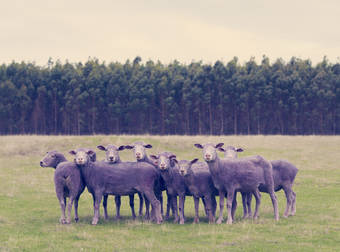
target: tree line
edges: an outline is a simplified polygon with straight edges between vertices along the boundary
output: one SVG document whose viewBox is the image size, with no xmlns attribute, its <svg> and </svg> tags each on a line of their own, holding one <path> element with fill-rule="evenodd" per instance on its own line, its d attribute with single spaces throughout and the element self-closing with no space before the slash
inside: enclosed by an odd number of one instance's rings
<svg viewBox="0 0 340 252">
<path fill-rule="evenodd" d="M 217 60 L 213 65 L 197 62 L 182 64 L 176 60 L 168 64 L 149 60 L 143 64 L 140 57 L 136 57 L 133 61 L 104 63 L 91 58 L 85 63 L 54 62 L 50 59 L 44 68 L 33 63 L 15 62 L 0 65 L 0 134 L 178 134 L 207 134 L 211 135 L 240 134 L 340 134 L 340 63 L 332 64 L 325 58 L 319 63 L 313 66 L 311 61 L 292 57 L 288 62 L 278 59 L 273 63 L 264 55 L 260 64 L 253 58 L 241 65 L 237 57 L 226 63 Z"/>
</svg>

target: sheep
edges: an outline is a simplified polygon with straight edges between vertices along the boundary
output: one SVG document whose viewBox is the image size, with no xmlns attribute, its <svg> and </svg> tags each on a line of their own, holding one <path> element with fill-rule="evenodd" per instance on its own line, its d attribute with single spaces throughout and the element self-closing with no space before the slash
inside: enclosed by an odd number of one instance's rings
<svg viewBox="0 0 340 252">
<path fill-rule="evenodd" d="M 78 222 L 79 219 L 78 214 L 78 203 L 80 196 L 84 190 L 85 186 L 81 177 L 79 170 L 76 165 L 72 162 L 68 162 L 63 154 L 57 151 L 49 151 L 45 156 L 40 162 L 40 167 L 51 167 L 55 169 L 54 180 L 56 194 L 60 204 L 61 211 L 60 224 L 69 224 L 71 221 L 71 212 L 73 201 L 74 201 L 75 222 Z M 65 214 L 66 198 L 69 197 L 69 200 L 67 205 L 68 215 L 66 220 L 65 218 Z"/>
<path fill-rule="evenodd" d="M 137 162 L 146 162 L 151 164 L 157 167 L 157 162 L 153 161 L 155 160 L 150 159 L 146 152 L 146 148 L 147 149 L 153 148 L 151 144 L 145 144 L 145 143 L 141 141 L 137 141 L 132 144 L 128 145 L 125 146 L 126 149 L 132 149 L 133 151 L 134 157 L 136 158 Z M 158 195 L 161 205 L 161 213 L 163 217 L 163 200 L 162 191 L 166 191 L 166 186 L 164 181 L 160 175 L 159 187 L 160 193 L 159 191 Z M 169 219 L 170 205 L 170 195 L 167 194 L 167 207 L 165 219 Z M 147 205 L 147 210 L 146 215 L 148 212 L 148 207 Z"/>
<path fill-rule="evenodd" d="M 216 145 L 210 144 L 206 144 L 203 146 L 200 144 L 195 144 L 194 146 L 203 150 L 203 158 L 207 163 L 212 176 L 215 187 L 219 190 L 220 200 L 220 211 L 217 223 L 220 224 L 223 220 L 223 212 L 224 196 L 227 191 L 227 209 L 228 213 L 227 224 L 232 224 L 233 220 L 232 211 L 232 203 L 234 199 L 236 191 L 253 193 L 256 200 L 255 212 L 253 218 L 257 220 L 261 195 L 258 188 L 261 184 L 265 184 L 267 186 L 272 202 L 274 210 L 274 218 L 278 221 L 279 219 L 277 203 L 277 199 L 274 190 L 274 185 L 272 173 L 272 167 L 270 163 L 260 156 L 238 159 L 220 159 L 217 154 L 217 149 L 223 146 L 223 142 Z"/>
<path fill-rule="evenodd" d="M 185 160 L 181 160 L 178 162 L 180 174 L 184 177 L 184 181 L 190 192 L 193 195 L 195 208 L 195 214 L 194 223 L 199 223 L 199 216 L 198 212 L 199 208 L 199 197 L 206 202 L 205 207 L 209 221 L 209 223 L 213 223 L 215 215 L 216 207 L 216 201 L 215 197 L 218 193 L 217 189 L 214 187 L 211 175 L 209 171 L 209 168 L 206 162 L 197 162 L 198 160 L 197 158 L 190 161 Z"/>
<path fill-rule="evenodd" d="M 83 149 L 78 149 L 76 150 L 71 150 L 70 154 L 75 155 L 74 162 L 78 167 L 86 185 L 93 198 L 94 214 L 92 221 L 92 225 L 97 225 L 100 216 L 99 212 L 100 204 L 103 195 L 119 195 L 121 196 L 139 192 L 146 196 L 152 206 L 151 214 L 156 217 L 155 218 L 158 225 L 162 222 L 162 217 L 160 213 L 160 204 L 155 195 L 153 189 L 158 176 L 158 175 L 153 166 L 147 163 L 127 162 L 122 162 L 114 164 L 109 164 L 105 162 L 92 162 L 89 157 L 92 152 L 91 150 L 87 151 Z"/>
<path fill-rule="evenodd" d="M 161 175 L 166 185 L 167 189 L 168 195 L 170 195 L 171 201 L 171 205 L 174 216 L 175 216 L 174 223 L 177 223 L 179 219 L 179 224 L 184 224 L 185 220 L 184 215 L 184 211 L 185 195 L 191 195 L 188 189 L 185 184 L 184 179 L 179 172 L 179 167 L 175 160 L 176 156 L 170 152 L 162 152 L 156 156 L 154 155 L 150 155 L 151 158 L 157 160 L 158 166 L 161 172 Z M 177 196 L 179 196 L 179 214 L 178 216 L 177 203 Z"/>
<path fill-rule="evenodd" d="M 298 169 L 291 163 L 287 161 L 283 160 L 274 160 L 270 161 L 272 165 L 273 169 L 273 174 L 274 188 L 275 192 L 276 192 L 282 189 L 284 190 L 286 198 L 286 208 L 283 217 L 287 217 L 290 215 L 295 215 L 296 209 L 296 193 L 292 189 L 294 182 Z M 232 146 L 228 146 L 227 148 L 219 148 L 220 151 L 224 152 L 224 156 L 227 157 L 233 156 L 237 159 L 237 153 L 244 150 L 241 148 L 236 148 Z M 251 202 L 252 196 L 250 193 L 247 198 L 247 202 L 248 212 L 251 216 Z M 260 192 L 268 193 L 267 189 L 263 184 L 259 188 Z"/>
<path fill-rule="evenodd" d="M 106 162 L 110 164 L 120 163 L 121 162 L 119 154 L 119 151 L 125 150 L 125 146 L 119 146 L 118 148 L 114 145 L 110 144 L 106 147 L 105 148 L 102 144 L 96 147 L 100 150 L 105 151 L 106 156 L 105 161 Z M 116 219 L 120 219 L 121 196 L 117 195 L 115 196 L 116 214 Z M 130 194 L 132 195 L 129 195 L 131 212 L 132 212 L 132 218 L 135 220 L 136 216 L 134 208 L 134 194 Z M 108 219 L 107 206 L 107 201 L 108 195 L 104 195 L 103 201 L 104 215 L 104 219 Z M 143 198 L 141 194 L 139 192 L 140 203 L 139 216 L 143 215 L 142 214 L 143 202 Z"/>
<path fill-rule="evenodd" d="M 247 218 L 251 218 L 252 215 L 251 210 L 251 199 L 252 195 L 251 193 L 247 193 L 241 192 L 242 197 L 243 209 L 243 219 Z M 243 149 L 241 148 L 237 148 L 233 146 L 228 146 L 225 148 L 221 147 L 217 150 L 224 152 L 224 158 L 234 159 L 238 157 L 238 152 L 243 152 Z M 250 201 L 249 199 L 250 196 Z"/>
</svg>

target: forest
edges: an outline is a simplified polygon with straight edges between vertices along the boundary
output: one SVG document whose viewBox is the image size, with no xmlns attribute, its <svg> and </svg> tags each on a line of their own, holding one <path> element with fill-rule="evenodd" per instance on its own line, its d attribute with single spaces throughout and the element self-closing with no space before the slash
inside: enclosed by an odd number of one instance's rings
<svg viewBox="0 0 340 252">
<path fill-rule="evenodd" d="M 200 61 L 183 64 L 176 60 L 167 64 L 150 60 L 144 62 L 138 55 L 133 61 L 128 60 L 124 63 L 116 62 L 101 62 L 95 58 L 90 58 L 84 63 L 63 63 L 50 59 L 45 66 L 39 66 L 34 63 L 24 62 L 15 62 L 0 65 L 0 134 L 86 135 L 99 134 L 163 134 L 192 135 L 267 134 L 298 135 L 334 135 L 340 133 L 340 63 L 330 63 L 326 57 L 320 62 L 314 65 L 310 60 L 304 60 L 293 57 L 287 62 L 279 58 L 271 64 L 269 57 L 263 56 L 259 64 L 253 58 L 241 64 L 236 56 L 228 62 L 204 63 Z"/>
</svg>

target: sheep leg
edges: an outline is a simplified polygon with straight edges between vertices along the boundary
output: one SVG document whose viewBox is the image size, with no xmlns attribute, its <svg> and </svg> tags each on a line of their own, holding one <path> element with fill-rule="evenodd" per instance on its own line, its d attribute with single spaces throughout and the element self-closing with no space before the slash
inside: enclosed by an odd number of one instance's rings
<svg viewBox="0 0 340 252">
<path fill-rule="evenodd" d="M 75 218 L 75 222 L 78 222 L 79 219 L 78 214 L 78 204 L 80 196 L 80 195 L 76 197 L 74 202 L 74 206 Z"/>
<path fill-rule="evenodd" d="M 285 193 L 286 199 L 286 207 L 283 217 L 285 217 L 285 218 L 289 216 L 289 213 L 291 209 L 292 205 L 292 191 L 290 186 L 284 186 L 283 189 Z"/>
<path fill-rule="evenodd" d="M 212 213 L 215 220 L 216 212 L 217 204 L 216 200 L 215 195 L 211 195 L 212 207 Z"/>
<path fill-rule="evenodd" d="M 232 210 L 233 206 L 233 204 L 235 196 L 235 189 L 229 189 L 228 187 L 227 200 L 227 213 L 228 215 L 226 223 L 228 224 L 232 224 L 233 220 Z"/>
<path fill-rule="evenodd" d="M 258 189 L 256 189 L 253 193 L 256 201 L 255 210 L 253 218 L 254 219 L 256 220 L 258 218 L 259 208 L 261 201 L 261 195 Z"/>
<path fill-rule="evenodd" d="M 144 193 L 146 197 L 150 203 L 152 207 L 152 209 L 151 214 L 152 212 L 155 217 L 156 221 L 157 224 L 161 224 L 162 220 L 162 218 L 160 210 L 160 204 L 159 200 L 157 200 L 156 196 L 154 194 L 152 189 L 150 190 L 146 190 Z"/>
<path fill-rule="evenodd" d="M 104 195 L 103 200 L 104 215 L 104 219 L 107 220 L 108 219 L 107 204 L 108 195 Z"/>
<path fill-rule="evenodd" d="M 165 220 L 168 220 L 170 215 L 170 208 L 172 208 L 171 204 L 172 206 L 172 202 L 171 197 L 167 192 L 166 190 L 167 196 L 167 202 L 166 211 Z"/>
<path fill-rule="evenodd" d="M 270 193 L 270 195 L 272 203 L 274 210 L 274 217 L 277 222 L 279 219 L 278 204 L 276 195 L 273 189 Z"/>
<path fill-rule="evenodd" d="M 233 221 L 235 219 L 235 215 L 237 207 L 237 192 L 235 191 L 233 200 L 232 205 L 232 211 L 231 209 L 232 216 Z"/>
<path fill-rule="evenodd" d="M 221 224 L 223 221 L 223 215 L 224 205 L 224 201 L 225 193 L 223 191 L 219 191 L 219 197 L 220 202 L 218 203 L 220 204 L 219 208 L 220 206 L 219 211 L 219 217 L 217 221 L 216 222 L 217 224 Z"/>
<path fill-rule="evenodd" d="M 172 209 L 172 210 L 174 217 L 174 223 L 178 223 L 179 219 L 178 211 L 177 202 L 177 196 L 172 195 L 171 197 L 172 205 L 171 203 Z"/>
<path fill-rule="evenodd" d="M 139 198 L 140 202 L 139 207 L 139 212 L 138 212 L 140 217 L 144 216 L 143 215 L 143 211 L 144 199 L 142 194 L 140 193 L 138 193 Z"/>
<path fill-rule="evenodd" d="M 74 200 L 74 197 L 72 196 L 71 195 L 67 204 L 67 215 L 66 224 L 70 224 L 71 222 L 71 213 Z"/>
<path fill-rule="evenodd" d="M 66 207 L 64 197 L 59 197 L 58 195 L 58 198 L 61 210 L 61 215 L 60 220 L 59 220 L 61 224 L 66 224 L 65 209 L 65 205 Z"/>
<path fill-rule="evenodd" d="M 159 198 L 160 203 L 161 205 L 160 204 L 161 210 L 161 215 L 164 216 L 163 201 L 163 196 L 162 191 L 160 191 Z"/>
<path fill-rule="evenodd" d="M 102 192 L 95 192 L 94 203 L 94 216 L 92 221 L 92 225 L 97 225 L 98 221 L 99 221 L 100 213 L 100 204 L 103 196 Z"/>
<path fill-rule="evenodd" d="M 149 220 L 150 218 L 150 203 L 149 201 L 145 196 L 144 200 L 145 198 L 145 204 L 146 210 L 144 218 L 145 220 Z"/>
<path fill-rule="evenodd" d="M 115 196 L 116 213 L 116 219 L 119 220 L 120 218 L 120 214 L 121 200 L 121 196 Z"/>
<path fill-rule="evenodd" d="M 136 216 L 134 208 L 134 194 L 130 194 L 129 197 L 129 202 L 132 214 L 132 219 L 135 220 Z"/>
<path fill-rule="evenodd" d="M 214 223 L 213 208 L 213 199 L 210 195 L 206 195 L 205 198 L 206 203 L 207 207 L 206 207 L 208 214 L 209 224 Z"/>
<path fill-rule="evenodd" d="M 293 190 L 292 193 L 292 199 L 293 197 L 291 211 L 291 215 L 294 216 L 296 212 L 296 194 Z"/>
<path fill-rule="evenodd" d="M 199 198 L 194 196 L 193 197 L 194 199 L 195 213 L 194 223 L 199 223 Z"/>
<path fill-rule="evenodd" d="M 247 193 L 241 192 L 242 197 L 243 211 L 243 216 L 242 218 L 244 219 L 248 217 L 247 201 Z"/>
<path fill-rule="evenodd" d="M 248 218 L 251 218 L 252 214 L 251 204 L 252 198 L 252 193 L 247 193 L 247 202 L 248 214 Z"/>
<path fill-rule="evenodd" d="M 180 195 L 179 198 L 179 208 L 180 220 L 180 224 L 184 224 L 185 221 L 184 216 L 184 207 L 185 199 L 185 195 Z"/>
<path fill-rule="evenodd" d="M 203 203 L 206 216 L 208 216 L 208 214 L 206 204 L 205 197 L 200 198 L 202 199 L 202 203 Z"/>
</svg>

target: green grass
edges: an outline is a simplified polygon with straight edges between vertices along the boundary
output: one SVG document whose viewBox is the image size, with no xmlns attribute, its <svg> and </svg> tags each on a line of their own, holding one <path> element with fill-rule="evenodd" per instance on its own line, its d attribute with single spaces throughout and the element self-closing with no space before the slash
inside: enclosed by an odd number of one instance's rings
<svg viewBox="0 0 340 252">
<path fill-rule="evenodd" d="M 0 251 L 340 251 L 340 136 L 228 136 L 222 137 L 200 136 L 143 136 L 0 136 Z M 69 225 L 59 225 L 60 209 L 54 190 L 53 177 L 54 169 L 39 167 L 39 161 L 47 151 L 56 149 L 66 154 L 67 158 L 71 158 L 67 151 L 80 147 L 94 147 L 100 144 L 114 143 L 118 145 L 131 143 L 137 140 L 142 140 L 153 145 L 153 149 L 149 150 L 150 154 L 165 150 L 173 151 L 179 159 L 201 158 L 201 151 L 193 147 L 193 143 L 219 142 L 242 147 L 246 150 L 241 156 L 260 154 L 269 160 L 286 159 L 295 164 L 299 169 L 294 188 L 297 195 L 297 215 L 286 219 L 281 218 L 279 222 L 274 222 L 272 206 L 268 195 L 263 194 L 259 220 L 255 222 L 248 220 L 241 220 L 242 212 L 240 195 L 238 199 L 239 205 L 236 215 L 236 222 L 232 225 L 209 225 L 200 207 L 201 224 L 192 224 L 194 213 L 193 201 L 189 196 L 186 201 L 185 210 L 187 220 L 185 225 L 174 224 L 170 221 L 161 225 L 145 222 L 141 220 L 132 221 L 128 200 L 124 197 L 122 203 L 122 220 L 118 222 L 113 218 L 114 210 L 113 197 L 109 197 L 109 208 L 110 220 L 104 221 L 102 217 L 97 226 L 90 226 L 93 212 L 91 197 L 86 190 L 79 201 L 80 222 Z M 277 193 L 281 217 L 286 203 L 283 191 Z M 132 152 L 127 150 L 120 153 L 123 160 L 133 160 Z M 98 150 L 97 155 L 99 160 L 104 159 L 104 154 Z M 138 206 L 138 196 L 135 200 L 136 210 Z"/>
</svg>

